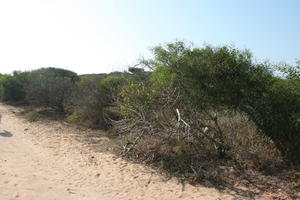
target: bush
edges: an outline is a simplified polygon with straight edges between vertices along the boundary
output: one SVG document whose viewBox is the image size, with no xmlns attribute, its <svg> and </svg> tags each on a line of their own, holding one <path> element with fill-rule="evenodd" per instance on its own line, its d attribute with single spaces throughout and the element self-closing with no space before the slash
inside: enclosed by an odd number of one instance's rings
<svg viewBox="0 0 300 200">
<path fill-rule="evenodd" d="M 72 103 L 73 103 L 74 110 L 72 115 L 68 117 L 67 121 L 76 121 L 83 125 L 93 128 L 107 128 L 110 124 L 109 119 L 119 119 L 118 115 L 113 108 L 117 105 L 113 104 L 117 101 L 120 87 L 126 84 L 126 79 L 122 77 L 112 76 L 106 78 L 97 76 L 86 76 L 81 78 L 77 83 L 73 95 Z"/>
<path fill-rule="evenodd" d="M 34 122 L 39 120 L 41 116 L 38 111 L 34 110 L 31 111 L 25 114 L 25 118 L 30 122 Z"/>
<path fill-rule="evenodd" d="M 74 87 L 75 83 L 78 79 L 77 75 L 73 72 L 67 70 L 55 68 L 41 68 L 33 71 L 28 74 L 28 83 L 25 85 L 26 99 L 31 105 L 49 107 L 53 108 L 63 113 L 65 112 L 65 104 L 67 104 L 71 95 L 72 90 Z"/>
<path fill-rule="evenodd" d="M 128 81 L 125 77 L 117 76 L 111 76 L 102 80 L 100 84 L 103 89 L 102 93 L 106 96 L 108 102 L 112 102 L 111 103 L 118 100 L 120 91 L 122 86 L 123 86 L 127 85 Z"/>
<path fill-rule="evenodd" d="M 28 73 L 26 72 L 14 72 L 13 75 L 1 75 L 0 73 L 0 100 L 3 101 L 24 101 L 25 99 L 25 95 L 24 86 L 27 82 L 28 81 L 27 78 Z"/>
<path fill-rule="evenodd" d="M 123 113 L 124 117 L 128 118 L 137 118 L 135 117 L 141 118 L 145 120 L 146 115 L 145 114 L 150 111 L 151 106 L 153 103 L 153 97 L 151 91 L 151 89 L 147 88 L 143 83 L 134 81 L 130 81 L 126 86 L 122 87 L 122 89 L 120 93 L 122 100 L 121 109 Z"/>
<path fill-rule="evenodd" d="M 80 124 L 90 127 L 95 128 L 97 127 L 104 128 L 106 125 L 103 114 L 103 108 L 108 105 L 105 97 L 102 92 L 101 84 L 100 84 L 104 77 L 92 76 L 86 76 L 81 78 L 77 83 L 72 95 L 73 114 L 70 117 L 75 119 L 80 122 Z"/>
<path fill-rule="evenodd" d="M 267 93 L 263 96 L 257 101 L 252 104 L 246 111 L 251 117 L 251 118 L 260 129 L 268 136 L 273 140 L 277 147 L 285 158 L 292 162 L 296 164 L 300 162 L 300 88 L 299 81 L 291 80 L 281 80 L 279 79 L 274 82 Z"/>
<path fill-rule="evenodd" d="M 284 157 L 292 163 L 300 163 L 299 151 L 300 147 L 299 138 L 300 133 L 299 124 L 299 110 L 300 106 L 299 101 L 299 81 L 279 78 L 274 76 L 268 65 L 264 64 L 257 64 L 252 62 L 252 57 L 249 51 L 241 51 L 235 48 L 226 46 L 222 47 L 216 47 L 206 46 L 202 48 L 193 48 L 181 42 L 177 42 L 161 46 L 153 48 L 154 59 L 146 60 L 142 62 L 154 70 L 151 76 L 152 83 L 145 88 L 141 83 L 136 83 L 122 91 L 124 103 L 127 107 L 127 112 L 134 111 L 139 113 L 143 112 L 144 119 L 152 119 L 148 117 L 161 112 L 160 110 L 168 110 L 167 113 L 174 113 L 176 107 L 183 112 L 183 117 L 188 123 L 196 129 L 212 126 L 213 132 L 212 136 L 217 142 L 224 143 L 224 135 L 218 124 L 218 113 L 235 112 L 245 113 L 265 135 L 271 139 Z M 295 77 L 295 70 L 294 73 L 288 77 Z M 221 152 L 226 148 L 222 147 Z M 149 105 L 147 109 L 145 105 Z M 176 120 L 176 116 L 172 118 Z"/>
</svg>

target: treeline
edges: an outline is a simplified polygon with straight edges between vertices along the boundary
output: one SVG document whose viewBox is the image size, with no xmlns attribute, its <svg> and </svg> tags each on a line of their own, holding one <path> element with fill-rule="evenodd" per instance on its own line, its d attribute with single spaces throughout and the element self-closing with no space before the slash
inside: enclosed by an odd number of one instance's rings
<svg viewBox="0 0 300 200">
<path fill-rule="evenodd" d="M 265 159 L 265 166 L 282 157 L 282 162 L 299 165 L 300 157 L 300 62 L 296 66 L 282 65 L 274 65 L 254 62 L 251 53 L 246 50 L 240 50 L 229 46 L 217 47 L 205 46 L 197 49 L 182 42 L 176 42 L 153 48 L 153 59 L 140 60 L 140 68 L 136 67 L 129 68 L 129 72 L 117 72 L 109 74 L 79 76 L 71 71 L 55 68 L 45 68 L 24 72 L 15 72 L 11 75 L 0 75 L 0 101 L 20 102 L 39 107 L 48 107 L 62 113 L 66 116 L 66 121 L 96 128 L 112 128 L 119 137 L 123 138 L 120 148 L 124 154 L 132 155 L 153 163 L 158 163 L 163 167 L 175 172 L 194 173 L 199 169 L 199 160 L 214 157 L 218 159 L 238 159 L 242 160 L 252 156 L 259 160 Z M 261 160 L 256 162 L 262 164 Z"/>
</svg>

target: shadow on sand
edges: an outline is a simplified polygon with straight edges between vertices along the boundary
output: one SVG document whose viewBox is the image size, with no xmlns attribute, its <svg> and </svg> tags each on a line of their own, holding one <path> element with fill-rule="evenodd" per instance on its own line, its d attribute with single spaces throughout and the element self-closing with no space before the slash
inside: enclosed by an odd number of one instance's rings
<svg viewBox="0 0 300 200">
<path fill-rule="evenodd" d="M 5 131 L 2 131 L 0 132 L 0 136 L 5 137 L 12 137 L 13 135 L 13 134 L 9 132 L 4 130 Z"/>
</svg>

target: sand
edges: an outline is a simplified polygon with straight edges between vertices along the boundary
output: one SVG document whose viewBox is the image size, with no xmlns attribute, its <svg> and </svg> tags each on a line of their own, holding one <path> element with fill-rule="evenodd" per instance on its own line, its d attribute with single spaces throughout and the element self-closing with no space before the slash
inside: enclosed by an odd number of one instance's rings
<svg viewBox="0 0 300 200">
<path fill-rule="evenodd" d="M 112 154 L 104 152 L 97 152 L 90 149 L 88 144 L 78 141 L 77 137 L 68 126 L 57 122 L 42 123 L 40 122 L 30 123 L 21 118 L 16 116 L 14 111 L 16 108 L 2 104 L 0 104 L 0 112 L 2 115 L 2 120 L 0 126 L 0 200 L 20 199 L 23 200 L 66 200 L 73 199 L 88 200 L 141 199 L 148 200 L 152 199 L 163 200 L 174 200 L 178 199 L 187 200 L 207 200 L 246 199 L 229 192 L 222 192 L 212 188 L 208 188 L 200 186 L 195 187 L 188 184 L 183 185 L 175 178 L 168 179 L 163 175 L 154 170 L 149 167 L 139 164 L 132 163 Z M 109 138 L 99 138 L 105 142 Z"/>
</svg>

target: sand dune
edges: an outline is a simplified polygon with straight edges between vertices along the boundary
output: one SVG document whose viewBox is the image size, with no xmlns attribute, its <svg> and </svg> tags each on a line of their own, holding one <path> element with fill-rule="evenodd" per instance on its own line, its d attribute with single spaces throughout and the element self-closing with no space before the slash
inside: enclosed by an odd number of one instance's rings
<svg viewBox="0 0 300 200">
<path fill-rule="evenodd" d="M 2 115 L 2 121 L 0 125 L 0 200 L 20 199 L 25 200 L 65 200 L 88 199 L 86 200 L 143 199 L 147 200 L 154 199 L 161 200 L 168 199 L 172 200 L 181 199 L 196 200 L 223 199 L 244 199 L 233 194 L 221 192 L 215 189 L 202 187 L 195 187 L 188 184 L 184 186 L 174 178 L 168 179 L 146 166 L 131 163 L 120 158 L 112 154 L 106 153 L 96 152 L 90 149 L 88 144 L 78 141 L 76 138 L 78 134 L 73 133 L 74 129 L 56 122 L 42 123 L 28 123 L 11 112 L 14 108 L 6 105 L 0 104 L 0 112 Z M 109 140 L 106 138 L 100 138 L 99 140 Z"/>
</svg>

